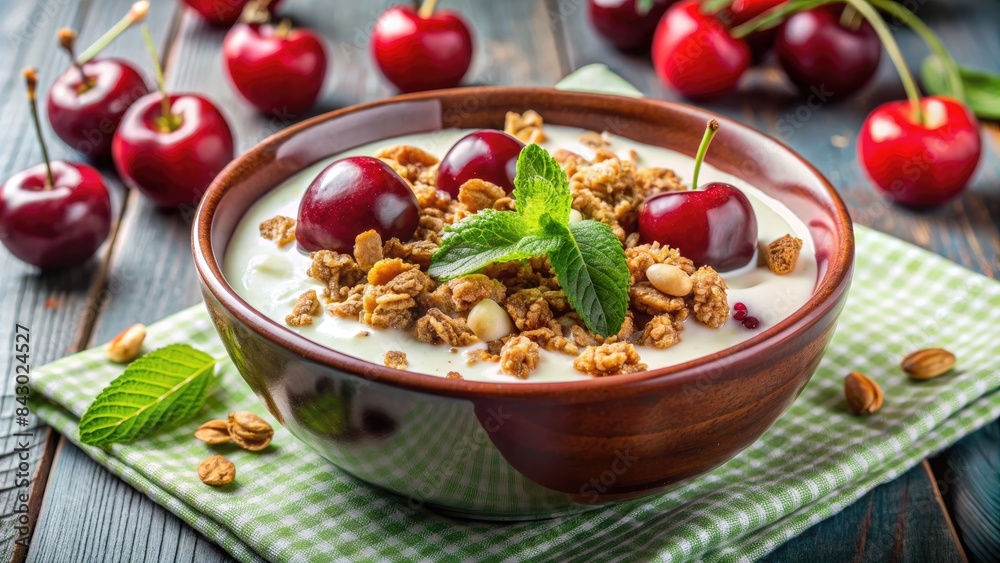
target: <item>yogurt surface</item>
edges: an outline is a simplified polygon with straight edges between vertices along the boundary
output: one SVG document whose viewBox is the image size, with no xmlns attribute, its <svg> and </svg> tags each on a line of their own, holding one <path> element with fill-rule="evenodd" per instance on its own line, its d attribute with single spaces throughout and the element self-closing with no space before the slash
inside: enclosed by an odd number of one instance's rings
<svg viewBox="0 0 1000 563">
<path fill-rule="evenodd" d="M 291 243 L 282 248 L 259 235 L 259 223 L 278 215 L 296 218 L 300 199 L 311 182 L 329 163 L 347 156 L 372 155 L 381 147 L 404 144 L 419 147 L 441 158 L 456 141 L 472 130 L 450 129 L 431 133 L 403 136 L 370 143 L 331 157 L 304 170 L 272 190 L 252 206 L 238 224 L 222 261 L 226 279 L 244 300 L 275 322 L 329 348 L 381 365 L 386 351 L 401 351 L 407 354 L 408 370 L 441 377 L 454 370 L 468 380 L 510 383 L 533 383 L 592 379 L 572 368 L 573 356 L 542 350 L 539 365 L 525 381 L 501 372 L 497 363 L 481 362 L 468 366 L 463 353 L 487 346 L 481 342 L 452 352 L 450 346 L 419 343 L 410 332 L 375 329 L 358 321 L 339 318 L 325 311 L 308 326 L 288 326 L 284 321 L 300 294 L 309 289 L 322 290 L 324 284 L 306 275 L 312 259 Z M 684 324 L 680 343 L 666 349 L 635 345 L 643 363 L 653 370 L 717 352 L 746 340 L 782 320 L 806 303 L 814 290 L 817 278 L 814 244 L 805 225 L 781 203 L 735 177 L 703 163 L 699 183 L 728 182 L 746 193 L 756 214 L 760 242 L 765 245 L 788 233 L 803 240 L 803 247 L 794 272 L 780 277 L 764 267 L 749 266 L 739 271 L 720 273 L 729 286 L 728 294 L 729 306 L 742 301 L 762 323 L 757 330 L 748 330 L 732 318 L 721 328 L 711 329 L 690 318 Z M 687 182 L 695 161 L 686 155 L 611 135 L 611 148 L 624 160 L 632 150 L 638 155 L 639 165 L 672 169 Z M 561 147 L 591 159 L 595 152 L 578 141 L 584 130 L 545 124 L 546 142 L 541 145 L 551 152 Z"/>
</svg>

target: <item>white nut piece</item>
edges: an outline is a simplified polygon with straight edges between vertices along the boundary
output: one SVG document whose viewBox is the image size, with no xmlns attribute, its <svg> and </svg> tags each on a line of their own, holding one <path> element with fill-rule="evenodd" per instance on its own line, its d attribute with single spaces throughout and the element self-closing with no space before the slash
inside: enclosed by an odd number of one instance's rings
<svg viewBox="0 0 1000 563">
<path fill-rule="evenodd" d="M 581 212 L 575 209 L 571 209 L 569 216 L 569 222 L 572 223 L 578 222 L 583 220 L 584 218 Z"/>
<path fill-rule="evenodd" d="M 685 297 L 691 293 L 693 286 L 693 282 L 690 276 L 678 267 L 670 264 L 657 263 L 650 266 L 646 271 L 646 275 L 652 285 L 658 290 L 667 295 L 678 297 Z"/>
<path fill-rule="evenodd" d="M 111 340 L 107 346 L 107 356 L 112 361 L 120 363 L 125 363 L 130 362 L 138 356 L 146 335 L 146 329 L 145 325 L 137 323 L 125 329 Z"/>
<path fill-rule="evenodd" d="M 496 302 L 491 299 L 484 299 L 475 305 L 468 315 L 467 324 L 480 341 L 486 342 L 500 339 L 510 334 L 513 330 L 513 323 L 507 312 Z"/>
</svg>

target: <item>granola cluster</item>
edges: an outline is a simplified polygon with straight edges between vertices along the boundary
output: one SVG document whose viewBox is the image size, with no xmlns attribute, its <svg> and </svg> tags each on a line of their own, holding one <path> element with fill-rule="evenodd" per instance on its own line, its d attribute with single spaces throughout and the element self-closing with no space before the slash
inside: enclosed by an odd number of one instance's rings
<svg viewBox="0 0 1000 563">
<path fill-rule="evenodd" d="M 309 325 L 323 308 L 328 314 L 356 320 L 372 328 L 409 331 L 420 342 L 457 348 L 476 344 L 492 319 L 473 315 L 508 315 L 506 334 L 464 354 L 466 363 L 496 362 L 504 373 L 526 379 L 539 363 L 541 349 L 573 357 L 573 367 L 581 372 L 599 377 L 647 370 L 640 358 L 643 347 L 664 349 L 678 344 L 688 318 L 715 329 L 726 323 L 729 315 L 725 281 L 710 266 L 697 267 L 675 249 L 655 244 L 638 244 L 637 213 L 644 199 L 658 193 L 688 189 L 671 170 L 639 166 L 634 154 L 622 159 L 611 149 L 610 137 L 591 131 L 580 140 L 595 153 L 592 159 L 561 149 L 553 155 L 568 175 L 574 208 L 582 217 L 607 223 L 623 243 L 631 280 L 629 313 L 619 333 L 606 338 L 588 330 L 563 293 L 546 258 L 494 264 L 477 273 L 440 283 L 426 273 L 447 226 L 484 209 L 513 210 L 514 202 L 501 187 L 476 179 L 463 184 L 456 198 L 436 188 L 438 158 L 416 147 L 400 145 L 383 148 L 375 153 L 409 183 L 420 205 L 419 226 L 411 240 L 383 239 L 373 230 L 358 235 L 352 255 L 323 250 L 312 253 L 308 275 L 324 285 L 320 294 L 311 290 L 301 296 L 286 320 L 291 325 Z M 545 141 L 542 117 L 532 111 L 507 114 L 505 131 L 528 143 Z M 678 268 L 691 292 L 685 295 L 663 293 L 646 275 L 654 264 L 666 264 Z M 773 270 L 791 270 L 802 241 L 782 239 L 769 246 L 767 259 Z M 281 245 L 294 240 L 294 221 L 282 216 L 261 223 L 261 235 Z M 405 353 L 393 351 L 384 355 L 385 365 L 401 369 L 407 368 Z M 476 313 L 477 304 L 489 299 L 497 304 Z M 462 379 L 458 372 L 450 372 L 448 378 Z"/>
</svg>

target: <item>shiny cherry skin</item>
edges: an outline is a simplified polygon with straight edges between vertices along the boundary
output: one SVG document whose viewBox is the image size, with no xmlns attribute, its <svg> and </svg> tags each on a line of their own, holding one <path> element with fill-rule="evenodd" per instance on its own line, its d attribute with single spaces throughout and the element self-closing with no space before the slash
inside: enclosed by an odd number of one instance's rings
<svg viewBox="0 0 1000 563">
<path fill-rule="evenodd" d="M 661 81 L 689 99 L 706 99 L 720 96 L 734 90 L 739 80 L 750 64 L 750 52 L 746 43 L 740 39 L 733 38 L 722 22 L 712 15 L 701 13 L 698 0 L 686 0 L 670 7 L 659 22 L 653 39 L 652 54 L 654 68 Z"/>
<path fill-rule="evenodd" d="M 875 31 L 867 22 L 863 22 L 855 31 L 840 24 L 841 7 L 824 6 L 796 13 L 787 19 L 780 29 L 775 48 L 778 59 L 785 72 L 803 95 L 817 94 L 832 100 L 839 100 L 861 89 L 874 75 L 881 59 L 882 45 Z"/>
<path fill-rule="evenodd" d="M 88 79 L 86 85 L 77 67 L 70 67 L 59 76 L 48 91 L 46 107 L 49 120 L 53 129 L 62 140 L 78 152 L 91 158 L 100 159 L 110 156 L 113 135 L 128 107 L 137 100 L 148 93 L 149 89 L 142 76 L 130 63 L 118 58 L 93 59 L 81 66 Z"/>
<path fill-rule="evenodd" d="M 468 25 L 458 14 L 450 11 L 439 11 L 426 18 L 421 17 L 411 6 L 396 6 L 382 13 L 375 24 L 371 40 L 372 53 L 379 68 L 386 79 L 403 92 L 411 92 L 454 87 L 458 85 L 470 66 L 473 54 L 473 40 Z"/>
<path fill-rule="evenodd" d="M 981 139 L 977 120 L 965 105 L 952 98 L 941 96 L 929 96 L 920 100 L 926 123 L 922 124 L 916 121 L 910 102 L 905 100 L 886 103 L 874 110 L 864 121 L 858 137 L 858 152 L 862 165 L 878 188 L 888 197 L 899 203 L 912 206 L 929 206 L 941 204 L 957 196 L 964 190 L 976 168 L 981 154 Z"/>
<path fill-rule="evenodd" d="M 311 31 L 301 28 L 292 29 L 286 34 L 278 32 L 276 26 L 269 24 L 252 24 L 238 23 L 227 33 L 222 46 L 224 66 L 230 80 L 243 98 L 262 112 L 279 116 L 294 116 L 310 108 L 316 101 L 322 88 L 327 70 L 327 56 L 322 41 Z"/>
<path fill-rule="evenodd" d="M 730 22 L 730 27 L 737 27 L 789 0 L 734 0 L 730 6 L 722 11 L 726 22 Z M 751 59 L 753 63 L 761 63 L 774 45 L 778 31 L 777 26 L 768 29 L 754 32 L 747 36 L 745 40 L 751 52 Z"/>
<path fill-rule="evenodd" d="M 588 17 L 593 28 L 606 40 L 617 49 L 624 52 L 637 52 L 649 49 L 658 22 L 666 10 L 675 0 L 653 0 L 652 5 L 647 12 L 640 14 L 638 10 L 639 6 L 636 0 L 588 0 Z"/>
<path fill-rule="evenodd" d="M 348 254 L 352 254 L 356 236 L 374 228 L 384 240 L 394 237 L 406 241 L 413 236 L 419 221 L 419 206 L 416 198 L 406 181 L 381 159 L 365 156 L 356 156 L 335 161 L 323 170 L 308 187 L 300 203 L 296 228 L 296 239 L 299 250 L 311 252 L 325 249 Z"/>
<path fill-rule="evenodd" d="M 522 142 L 512 136 L 498 130 L 480 130 L 468 134 L 453 145 L 440 162 L 437 177 L 437 187 L 454 197 L 458 196 L 460 187 L 469 180 L 475 178 L 487 181 L 503 188 L 509 194 L 514 188 L 513 180 L 515 176 L 517 159 L 524 146 Z"/>
<path fill-rule="evenodd" d="M 221 26 L 229 26 L 238 21 L 243 10 L 250 0 L 183 0 L 188 6 L 198 13 L 200 17 L 211 24 Z M 271 0 L 267 9 L 273 14 L 282 0 Z"/>
<path fill-rule="evenodd" d="M 112 214 L 110 194 L 100 174 L 93 168 L 84 164 L 61 161 L 52 161 L 53 186 L 46 187 L 47 175 L 45 164 L 40 164 L 14 174 L 0 186 L 0 241 L 16 258 L 45 270 L 61 269 L 84 263 L 93 255 L 106 239 L 110 231 Z"/>
<path fill-rule="evenodd" d="M 231 131 L 222 113 L 208 100 L 196 94 L 170 94 L 171 112 L 181 117 L 181 125 L 174 131 L 165 131 L 157 124 L 161 115 L 161 93 L 154 92 L 138 100 L 126 113 L 114 137 L 112 152 L 116 169 L 127 185 L 138 190 L 160 207 L 169 208 L 195 207 L 212 180 L 234 157 L 234 143 Z"/>
<path fill-rule="evenodd" d="M 698 266 L 707 265 L 721 272 L 734 270 L 747 265 L 753 259 L 757 247 L 758 229 L 756 217 L 748 198 L 738 189 L 727 183 L 711 183 L 698 190 L 663 193 L 646 199 L 639 212 L 639 231 L 642 242 L 647 243 L 657 242 L 678 249 L 682 255 L 692 259 Z"/>
</svg>

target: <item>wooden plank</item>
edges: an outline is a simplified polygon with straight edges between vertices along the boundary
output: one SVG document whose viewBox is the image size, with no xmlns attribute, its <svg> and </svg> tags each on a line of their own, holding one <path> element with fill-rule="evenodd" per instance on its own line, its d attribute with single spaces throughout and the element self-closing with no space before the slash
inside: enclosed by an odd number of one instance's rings
<svg viewBox="0 0 1000 563">
<path fill-rule="evenodd" d="M 152 560 L 196 561 L 225 559 L 229 556 L 150 500 L 128 487 L 68 443 L 63 443 L 51 474 L 43 514 L 29 556 L 32 561 L 83 561 L 95 556 L 108 561 L 126 561 L 140 553 Z M 111 260 L 108 288 L 119 288 L 103 304 L 96 319 L 91 344 L 107 341 L 125 326 L 137 322 L 150 323 L 201 300 L 189 250 L 190 210 L 173 215 L 156 210 L 136 194 L 132 194 Z M 475 27 L 477 39 L 476 56 L 469 83 L 551 85 L 562 75 L 544 4 L 526 0 L 487 3 L 468 0 L 452 3 Z M 326 36 L 333 59 L 326 92 L 316 112 L 392 95 L 371 64 L 366 40 L 377 15 L 396 0 L 340 3 L 334 11 L 322 0 L 290 0 L 282 11 Z M 220 68 L 219 47 L 225 32 L 202 24 L 189 12 L 182 19 L 174 42 L 168 54 L 166 71 L 171 89 L 205 93 L 220 105 L 234 131 L 240 152 L 292 122 L 281 117 L 261 116 L 246 106 L 230 88 Z M 140 519 L 165 523 L 164 532 L 135 525 Z M 106 541 L 115 549 L 103 549 Z"/>
<path fill-rule="evenodd" d="M 4 150 L 0 157 L 0 177 L 8 177 L 13 172 L 41 162 L 41 155 L 30 120 L 20 70 L 29 65 L 39 67 L 43 93 L 66 65 L 66 57 L 56 48 L 55 31 L 60 26 L 79 27 L 84 21 L 94 21 L 101 27 L 83 31 L 81 44 L 91 41 L 108 25 L 124 13 L 124 7 L 116 16 L 90 17 L 78 2 L 67 0 L 45 0 L 37 2 L 21 2 L 5 7 L 5 16 L 0 22 L 0 54 L 7 63 L 0 70 L 0 128 Z M 0 340 L 12 343 L 15 322 L 30 327 L 32 338 L 30 364 L 37 366 L 79 349 L 84 344 L 96 311 L 93 304 L 103 285 L 106 260 L 111 245 L 106 243 L 86 265 L 64 272 L 41 274 L 0 250 L 0 310 L 11 312 L 7 323 L 0 327 Z M 19 441 L 28 441 L 27 473 L 31 478 L 28 507 L 33 526 L 41 501 L 54 445 L 54 435 L 33 419 L 26 428 L 15 424 L 14 382 L 12 378 L 3 384 L 3 396 L 0 400 L 0 452 L 0 471 L 6 483 L 13 485 L 18 478 L 20 458 L 13 452 Z M 21 534 L 15 528 L 16 510 L 22 503 L 16 498 L 24 489 L 8 485 L 0 493 L 0 558 L 23 557 L 25 550 L 14 543 Z M 46 128 L 45 135 L 52 159 L 81 159 Z M 0 352 L 0 361 L 5 373 L 13 373 L 12 347 L 5 344 Z M 106 176 L 116 209 L 122 209 L 123 188 Z M 11 436 L 18 431 L 25 431 L 30 437 Z"/>
<path fill-rule="evenodd" d="M 955 546 L 954 533 L 947 520 L 940 517 L 942 510 L 934 488 L 927 477 L 929 469 L 925 463 L 915 467 L 891 483 L 878 487 L 864 496 L 837 516 L 820 522 L 799 536 L 779 547 L 763 560 L 770 562 L 823 561 L 915 561 L 960 562 L 966 560 L 960 546 Z"/>
</svg>

